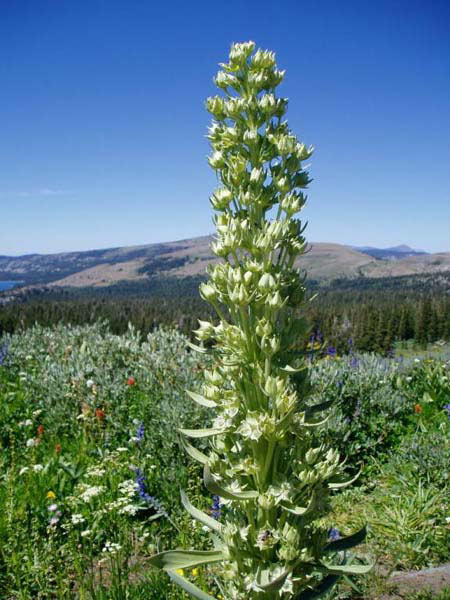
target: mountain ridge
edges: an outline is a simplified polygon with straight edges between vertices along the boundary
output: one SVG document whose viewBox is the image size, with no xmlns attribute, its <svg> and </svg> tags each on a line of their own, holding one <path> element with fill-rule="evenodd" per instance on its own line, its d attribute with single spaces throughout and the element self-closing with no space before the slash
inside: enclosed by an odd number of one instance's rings
<svg viewBox="0 0 450 600">
<path fill-rule="evenodd" d="M 0 255 L 0 280 L 23 280 L 25 285 L 46 285 L 62 287 L 95 287 L 113 285 L 122 281 L 143 281 L 156 277 L 196 277 L 205 275 L 207 265 L 219 261 L 210 250 L 212 234 L 168 242 L 48 254 L 33 253 L 15 257 Z M 310 278 L 320 280 L 342 278 L 393 276 L 450 271 L 450 251 L 431 254 L 414 250 L 405 245 L 382 249 L 370 247 L 355 247 L 323 242 L 312 242 L 308 253 L 299 258 L 297 266 L 305 270 Z"/>
</svg>

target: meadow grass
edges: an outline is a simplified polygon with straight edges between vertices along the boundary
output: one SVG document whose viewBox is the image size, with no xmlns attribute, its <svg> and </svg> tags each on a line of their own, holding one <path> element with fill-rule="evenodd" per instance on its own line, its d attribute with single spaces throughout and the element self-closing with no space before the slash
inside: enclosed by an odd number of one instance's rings
<svg viewBox="0 0 450 600">
<path fill-rule="evenodd" d="M 118 599 L 180 599 L 188 596 L 170 583 L 167 576 L 147 565 L 148 558 L 157 551 L 179 547 L 209 549 L 206 533 L 182 509 L 179 488 L 187 490 L 192 503 L 207 512 L 226 510 L 203 489 L 198 468 L 184 455 L 176 431 L 181 425 L 210 426 L 203 410 L 188 399 L 184 389 L 196 389 L 207 360 L 190 351 L 183 336 L 174 330 L 157 330 L 144 339 L 131 327 L 123 336 L 112 335 L 104 323 L 81 327 L 59 326 L 49 329 L 37 326 L 0 340 L 0 440 L 1 446 L 0 511 L 0 597 L 7 599 L 53 598 Z M 369 534 L 362 554 L 375 556 L 383 572 L 436 565 L 448 559 L 449 527 L 448 505 L 450 365 L 445 359 L 383 359 L 372 355 L 325 358 L 318 353 L 311 362 L 313 397 L 334 400 L 334 413 L 318 435 L 328 438 L 348 460 L 349 473 L 359 464 L 363 465 L 358 486 L 334 495 L 330 525 L 344 535 L 367 522 Z M 356 584 L 347 578 L 334 597 L 367 597 L 383 584 L 378 574 Z M 198 568 L 184 574 L 214 594 L 214 570 Z"/>
</svg>

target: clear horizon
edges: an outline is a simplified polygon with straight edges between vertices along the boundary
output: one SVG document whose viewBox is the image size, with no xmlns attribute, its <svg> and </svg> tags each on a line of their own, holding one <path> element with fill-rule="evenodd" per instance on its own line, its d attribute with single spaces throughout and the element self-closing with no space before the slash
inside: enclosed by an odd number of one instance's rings
<svg viewBox="0 0 450 600">
<path fill-rule="evenodd" d="M 205 136 L 210 119 L 203 106 L 206 97 L 217 92 L 211 80 L 227 56 L 231 42 L 253 39 L 257 46 L 275 51 L 279 67 L 287 72 L 279 94 L 289 98 L 288 123 L 301 140 L 317 148 L 311 159 L 309 201 L 301 218 L 309 221 L 307 237 L 310 241 L 385 248 L 403 244 L 430 252 L 450 252 L 450 107 L 450 5 L 445 0 L 362 3 L 352 0 L 338 4 L 330 0 L 309 3 L 287 0 L 282 9 L 265 0 L 244 3 L 232 0 L 223 8 L 201 1 L 189 6 L 176 0 L 170 6 L 139 2 L 55 3 L 49 0 L 31 4 L 21 0 L 0 6 L 0 46 L 3 62 L 0 72 L 2 80 L 0 207 L 0 255 L 47 254 L 166 242 L 206 235 L 213 231 L 209 198 L 215 186 L 214 176 L 206 161 L 208 146 Z"/>
</svg>

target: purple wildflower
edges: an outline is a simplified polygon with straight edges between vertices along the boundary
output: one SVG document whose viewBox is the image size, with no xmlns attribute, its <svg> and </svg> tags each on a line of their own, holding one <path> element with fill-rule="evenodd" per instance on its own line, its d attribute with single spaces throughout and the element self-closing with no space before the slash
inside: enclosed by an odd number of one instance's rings
<svg viewBox="0 0 450 600">
<path fill-rule="evenodd" d="M 449 403 L 445 405 L 444 404 L 444 409 L 447 411 L 448 419 L 450 419 L 450 403 Z"/>
<path fill-rule="evenodd" d="M 164 508 L 159 500 L 155 497 L 150 495 L 147 491 L 146 484 L 146 480 L 144 475 L 141 469 L 135 468 L 137 492 L 141 500 L 153 507 L 157 512 L 162 514 L 167 517 L 168 515 L 167 511 Z"/>
<path fill-rule="evenodd" d="M 335 347 L 331 346 L 329 346 L 326 351 L 327 355 L 333 358 L 335 358 L 337 355 L 337 351 Z"/>
<path fill-rule="evenodd" d="M 8 353 L 8 344 L 6 341 L 0 348 L 0 366 L 4 363 Z"/>
<path fill-rule="evenodd" d="M 339 530 L 336 528 L 333 527 L 328 530 L 328 539 L 331 541 L 335 541 L 341 538 L 341 536 Z"/>
<path fill-rule="evenodd" d="M 143 441 L 145 433 L 145 429 L 144 424 L 142 421 L 138 426 L 136 431 L 136 435 L 135 436 L 134 441 L 139 444 L 140 443 Z"/>
<path fill-rule="evenodd" d="M 218 520 L 220 516 L 220 497 L 217 495 L 213 495 L 212 500 L 213 498 L 213 503 L 211 509 L 211 514 L 214 519 Z"/>
</svg>

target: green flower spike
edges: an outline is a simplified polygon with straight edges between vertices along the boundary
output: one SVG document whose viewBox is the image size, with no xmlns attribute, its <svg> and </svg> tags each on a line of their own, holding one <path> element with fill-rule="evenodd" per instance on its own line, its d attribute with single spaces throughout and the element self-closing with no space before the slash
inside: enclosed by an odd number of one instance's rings
<svg viewBox="0 0 450 600">
<path fill-rule="evenodd" d="M 152 563 L 163 569 L 194 598 L 213 599 L 175 571 L 209 562 L 223 596 L 228 599 L 315 598 L 328 591 L 342 575 L 367 573 L 371 566 L 343 564 L 344 552 L 364 540 L 365 529 L 346 538 L 330 542 L 327 531 L 321 524 L 329 511 L 329 490 L 342 486 L 342 467 L 338 453 L 315 441 L 314 428 L 324 422 L 323 415 L 331 403 L 308 405 L 309 381 L 305 354 L 299 351 L 309 330 L 301 311 L 305 301 L 304 279 L 297 267 L 299 257 L 307 250 L 303 223 L 294 217 L 306 203 L 305 189 L 311 180 L 301 164 L 312 155 L 312 149 L 299 142 L 284 119 L 288 101 L 274 94 L 285 73 L 277 69 L 274 53 L 255 49 L 253 41 L 232 45 L 228 64 L 222 64 L 214 82 L 225 95 L 209 98 L 205 105 L 214 118 L 208 134 L 212 149 L 208 164 L 216 171 L 220 186 L 211 196 L 217 233 L 212 249 L 221 260 L 209 270 L 209 281 L 200 286 L 200 295 L 216 309 L 220 324 L 201 321 L 196 335 L 201 345 L 207 341 L 214 359 L 213 371 L 206 371 L 202 393 L 188 392 L 192 400 L 210 409 L 213 415 L 210 429 L 181 431 L 187 453 L 203 465 L 205 487 L 226 506 L 225 517 L 220 523 L 191 505 L 183 491 L 181 500 L 190 515 L 211 530 L 212 551 L 167 551 L 152 558 Z M 209 438 L 210 450 L 207 456 L 185 439 Z M 207 347 L 190 344 L 192 348 L 205 353 Z"/>
</svg>

